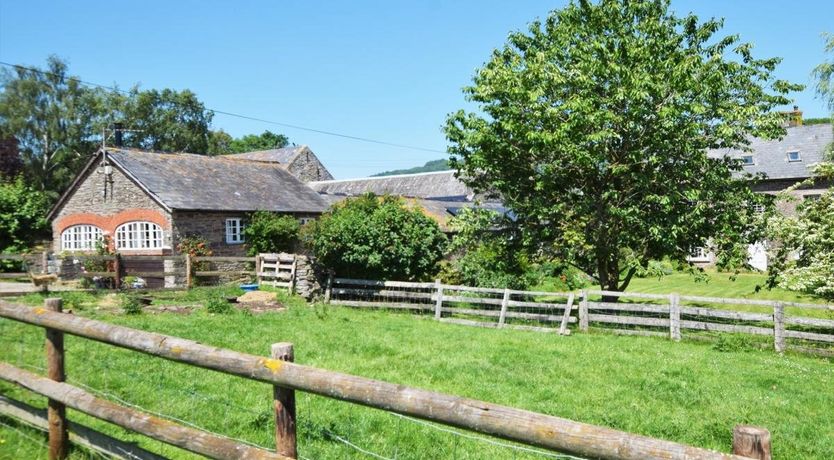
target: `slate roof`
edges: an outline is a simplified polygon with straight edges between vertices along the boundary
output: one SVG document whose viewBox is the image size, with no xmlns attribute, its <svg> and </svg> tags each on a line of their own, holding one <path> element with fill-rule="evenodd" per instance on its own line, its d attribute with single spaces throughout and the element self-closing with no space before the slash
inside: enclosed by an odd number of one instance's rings
<svg viewBox="0 0 834 460">
<path fill-rule="evenodd" d="M 493 202 L 476 203 L 471 201 L 454 201 L 418 198 L 403 198 L 406 205 L 418 208 L 426 215 L 435 221 L 443 231 L 449 231 L 448 223 L 451 218 L 460 214 L 461 210 L 465 208 L 471 208 L 490 209 L 502 214 L 509 214 L 512 218 L 512 212 L 501 203 Z M 344 195 L 321 195 L 323 199 L 332 205 L 340 202 L 351 197 Z"/>
<path fill-rule="evenodd" d="M 309 186 L 320 193 L 329 195 L 350 196 L 357 196 L 368 192 L 372 192 L 378 195 L 388 194 L 411 198 L 439 199 L 450 201 L 468 201 L 473 198 L 474 192 L 454 176 L 454 171 L 441 171 L 424 173 L 397 175 L 355 179 L 308 182 Z"/>
<path fill-rule="evenodd" d="M 834 141 L 831 124 L 821 124 L 819 125 L 807 125 L 787 128 L 786 136 L 779 140 L 768 140 L 757 138 L 751 139 L 750 152 L 733 149 L 719 149 L 711 150 L 707 153 L 712 157 L 729 156 L 735 158 L 741 158 L 746 155 L 752 155 L 754 164 L 744 167 L 744 171 L 755 174 L 760 172 L 766 174 L 769 179 L 802 179 L 811 177 L 811 166 L 822 161 L 826 146 Z M 789 163 L 787 153 L 796 151 L 800 153 L 801 161 Z"/>
<path fill-rule="evenodd" d="M 280 163 L 285 165 L 290 163 L 296 156 L 304 151 L 309 149 L 306 145 L 294 146 L 275 149 L 248 152 L 244 153 L 226 155 L 227 157 L 250 160 L 259 161 Z"/>
<path fill-rule="evenodd" d="M 171 210 L 245 211 L 266 210 L 280 212 L 317 213 L 325 211 L 329 205 L 318 194 L 277 164 L 248 161 L 223 156 L 219 157 L 181 153 L 153 153 L 141 150 L 108 148 L 107 155 L 110 160 L 138 183 L 158 201 Z"/>
</svg>

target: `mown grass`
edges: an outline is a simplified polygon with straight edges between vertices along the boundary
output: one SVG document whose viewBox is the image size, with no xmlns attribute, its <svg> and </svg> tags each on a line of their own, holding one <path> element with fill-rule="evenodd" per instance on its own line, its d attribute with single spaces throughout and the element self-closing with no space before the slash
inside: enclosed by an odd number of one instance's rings
<svg viewBox="0 0 834 460">
<path fill-rule="evenodd" d="M 762 273 L 748 272 L 736 274 L 709 269 L 705 271 L 706 277 L 702 280 L 688 273 L 682 272 L 676 272 L 660 277 L 632 278 L 626 292 L 665 294 L 676 293 L 683 295 L 740 298 L 764 300 L 776 300 L 805 303 L 826 303 L 820 298 L 779 288 L 766 289 L 766 275 Z M 555 287 L 560 284 L 557 280 L 545 279 L 535 290 L 556 291 Z M 594 286 L 590 289 L 599 289 L 599 286 Z"/>
<path fill-rule="evenodd" d="M 720 344 L 673 343 L 657 338 L 578 334 L 569 337 L 507 330 L 489 330 L 440 323 L 411 315 L 304 304 L 296 299 L 288 299 L 289 310 L 283 313 L 212 315 L 199 309 L 191 315 L 163 314 L 123 315 L 84 306 L 78 314 L 137 328 L 165 333 L 254 354 L 267 355 L 271 342 L 293 341 L 298 363 L 479 399 L 713 449 L 730 451 L 732 426 L 741 422 L 765 426 L 772 431 L 775 458 L 834 458 L 834 367 L 831 360 L 754 350 L 726 341 Z M 182 419 L 202 427 L 264 446 L 273 448 L 270 386 L 166 361 L 75 337 L 66 338 L 69 383 L 87 386 L 149 410 Z M 542 457 L 455 436 L 384 412 L 306 394 L 298 394 L 300 454 L 306 458 L 364 458 L 361 454 L 336 439 L 336 435 L 385 457 L 405 459 L 432 458 L 538 458 Z M 31 369 L 43 366 L 43 330 L 0 319 L 0 360 Z M 189 458 L 187 453 L 71 411 L 70 418 L 174 458 Z M 17 433 L 0 425 L 1 457 L 43 458 L 45 453 L 32 446 L 22 452 Z M 0 393 L 44 406 L 44 400 L 7 384 L 0 384 Z M 208 295 L 204 289 L 188 293 L 195 302 Z M 37 303 L 39 299 L 31 295 L 26 301 Z M 78 450 L 73 458 L 86 458 Z"/>
</svg>

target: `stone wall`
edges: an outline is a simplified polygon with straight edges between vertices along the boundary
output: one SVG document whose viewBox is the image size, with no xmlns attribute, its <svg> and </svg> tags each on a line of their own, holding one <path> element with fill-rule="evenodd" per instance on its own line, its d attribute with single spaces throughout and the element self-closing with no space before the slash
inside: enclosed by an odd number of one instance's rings
<svg viewBox="0 0 834 460">
<path fill-rule="evenodd" d="M 173 231 L 175 244 L 181 238 L 188 236 L 197 235 L 204 237 L 208 242 L 210 248 L 215 256 L 246 256 L 248 248 L 245 243 L 232 244 L 226 243 L 226 235 L 225 231 L 226 219 L 233 218 L 241 218 L 245 221 L 250 218 L 251 212 L 224 212 L 202 211 L 175 211 L 173 215 Z M 309 218 L 319 216 L 315 214 L 291 214 L 297 218 Z"/>
<path fill-rule="evenodd" d="M 317 264 L 312 257 L 305 255 L 297 255 L 295 283 L 295 293 L 308 301 L 311 301 L 318 297 L 323 295 L 326 283 L 327 273 L 324 268 Z"/>
<path fill-rule="evenodd" d="M 303 152 L 297 155 L 287 167 L 287 171 L 300 180 L 306 182 L 332 180 L 333 176 L 329 172 L 314 154 L 306 147 Z"/>
<path fill-rule="evenodd" d="M 220 212 L 198 211 L 175 211 L 173 215 L 173 231 L 175 242 L 187 236 L 200 236 L 206 239 L 210 248 L 215 256 L 245 256 L 247 250 L 245 244 L 232 244 L 226 243 L 226 235 L 225 231 L 226 219 L 233 218 L 248 219 L 248 212 Z"/>
<path fill-rule="evenodd" d="M 172 246 L 171 227 L 171 217 L 168 212 L 118 169 L 113 167 L 109 180 L 99 166 L 100 159 L 86 173 L 66 201 L 62 204 L 53 218 L 52 228 L 53 234 L 53 249 L 57 252 L 61 251 L 61 233 L 70 226 L 83 224 L 94 225 L 100 228 L 106 236 L 115 237 L 116 228 L 123 223 L 140 220 L 153 222 L 162 227 L 164 234 L 164 249 L 170 250 Z M 165 252 L 157 250 L 153 253 Z"/>
<path fill-rule="evenodd" d="M 776 205 L 777 210 L 785 215 L 792 216 L 796 215 L 796 206 L 805 199 L 825 193 L 834 183 L 830 181 L 819 181 L 810 185 L 804 185 L 788 193 L 793 197 L 793 200 L 777 200 Z M 800 182 L 800 180 L 767 180 L 753 186 L 753 190 L 760 193 L 765 193 L 775 195 Z"/>
</svg>

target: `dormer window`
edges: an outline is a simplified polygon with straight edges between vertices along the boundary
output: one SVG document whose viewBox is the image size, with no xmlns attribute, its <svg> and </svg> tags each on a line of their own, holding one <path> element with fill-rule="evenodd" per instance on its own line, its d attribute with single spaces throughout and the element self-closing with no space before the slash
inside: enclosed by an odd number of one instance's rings
<svg viewBox="0 0 834 460">
<path fill-rule="evenodd" d="M 746 166 L 750 166 L 754 165 L 754 160 L 752 155 L 745 155 L 741 157 L 743 165 Z"/>
<path fill-rule="evenodd" d="M 791 151 L 787 153 L 787 156 L 788 162 L 800 162 L 801 160 L 801 156 L 799 151 Z"/>
</svg>

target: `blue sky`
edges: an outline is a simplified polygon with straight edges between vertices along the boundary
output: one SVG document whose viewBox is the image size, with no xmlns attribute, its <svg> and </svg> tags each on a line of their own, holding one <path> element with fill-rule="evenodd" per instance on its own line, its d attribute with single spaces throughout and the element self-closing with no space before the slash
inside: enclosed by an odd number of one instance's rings
<svg viewBox="0 0 834 460">
<path fill-rule="evenodd" d="M 504 43 L 507 34 L 563 5 L 565 1 L 440 1 L 404 2 L 355 0 L 350 2 L 274 1 L 218 2 L 214 1 L 58 2 L 0 0 L 0 61 L 42 66 L 47 56 L 54 53 L 69 61 L 71 73 L 93 82 L 126 88 L 137 82 L 144 88 L 192 89 L 209 108 L 328 131 L 442 151 L 447 147 L 441 128 L 446 114 L 466 105 L 460 90 L 494 49 Z M 834 2 L 827 0 L 778 1 L 772 0 L 673 0 L 673 8 L 680 13 L 694 12 L 701 17 L 725 17 L 724 34 L 739 33 L 743 40 L 753 42 L 758 57 L 783 56 L 777 76 L 808 85 L 812 68 L 823 60 L 821 32 L 834 32 Z M 293 142 L 310 145 L 337 178 L 359 177 L 384 170 L 413 166 L 445 156 L 441 153 L 382 146 L 217 114 L 213 125 L 235 135 L 271 130 L 288 135 Z M 824 106 L 810 88 L 794 97 L 807 116 L 825 116 Z"/>
</svg>

